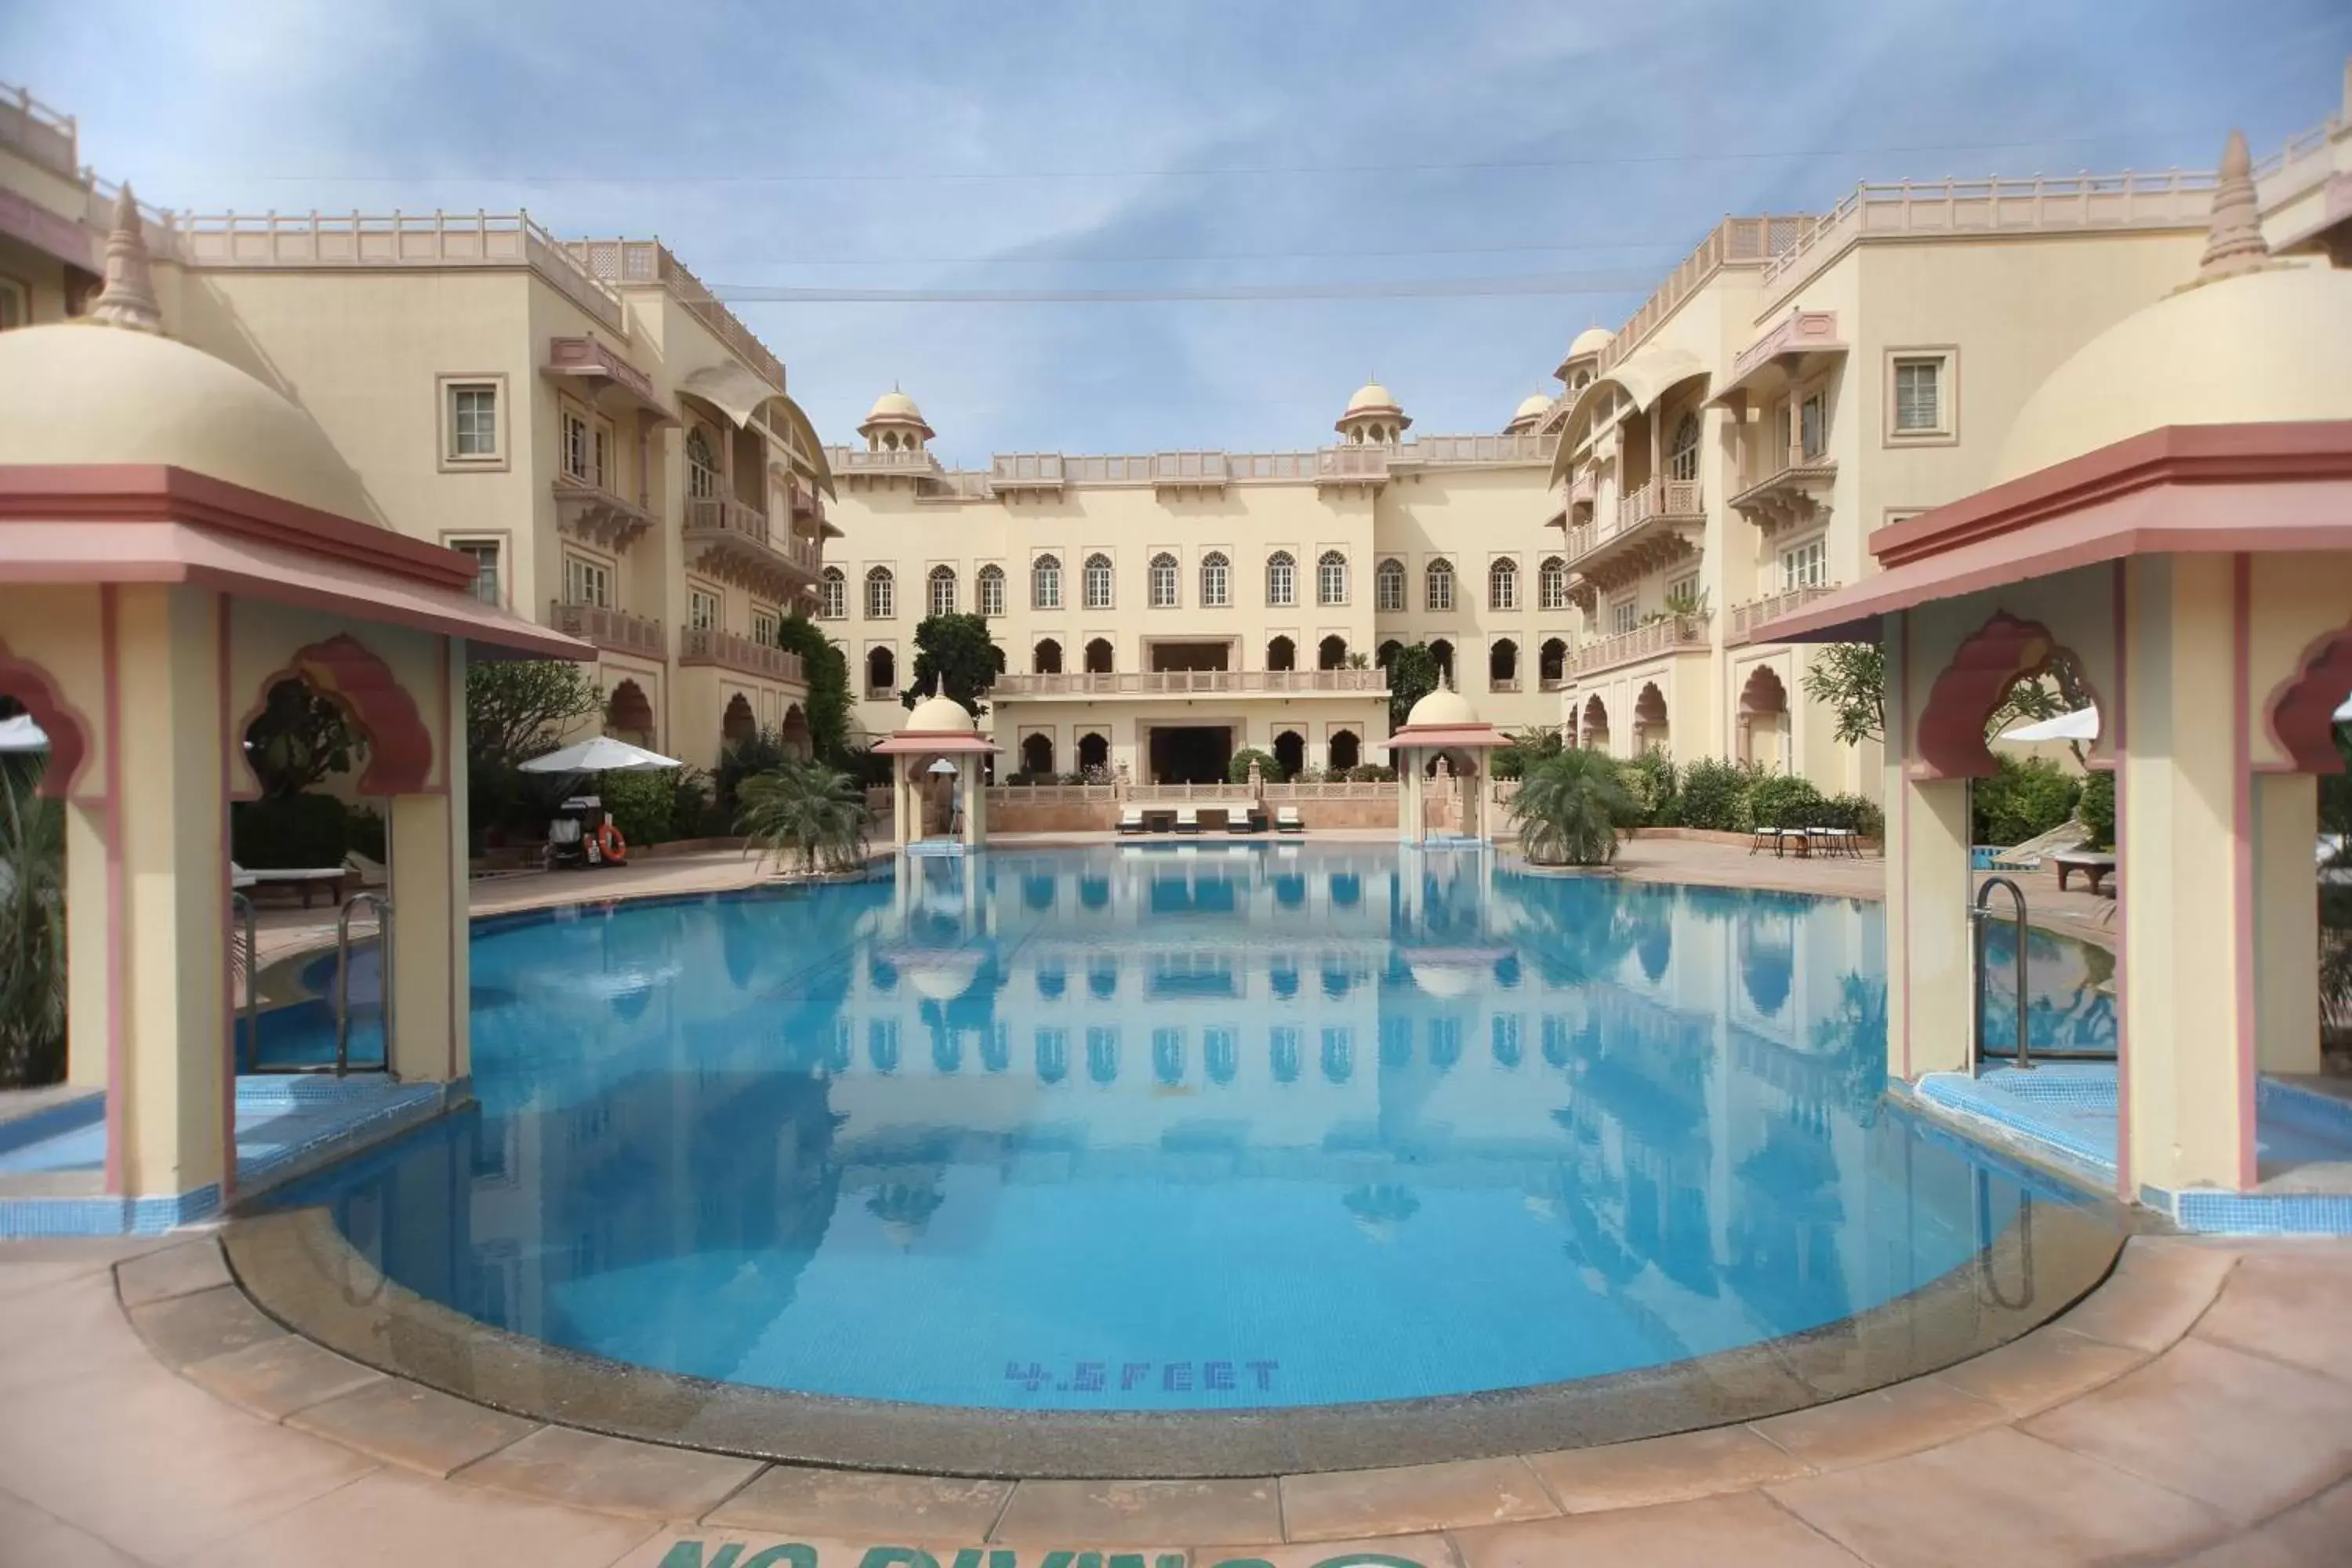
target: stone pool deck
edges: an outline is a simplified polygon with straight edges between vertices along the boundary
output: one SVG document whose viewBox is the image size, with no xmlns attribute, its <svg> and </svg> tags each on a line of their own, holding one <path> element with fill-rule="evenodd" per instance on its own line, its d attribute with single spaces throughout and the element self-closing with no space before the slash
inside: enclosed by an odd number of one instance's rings
<svg viewBox="0 0 2352 1568">
<path fill-rule="evenodd" d="M 522 1421 L 368 1371 L 288 1333 L 246 1301 L 208 1235 L 156 1240 L 0 1243 L 0 1563 L 101 1568 L 312 1563 L 569 1568 L 1189 1568 L 1348 1564 L 1367 1552 L 1427 1568 L 1549 1568 L 1549 1564 L 1843 1565 L 2189 1563 L 2213 1568 L 2342 1564 L 2352 1539 L 2352 1347 L 2340 1316 L 2352 1293 L 2352 1244 L 2137 1238 L 2111 1279 L 2065 1316 L 2009 1346 L 1912 1383 L 1749 1425 L 1609 1447 L 1370 1472 L 1184 1482 L 1003 1482 L 825 1471 L 696 1454 Z"/>
</svg>

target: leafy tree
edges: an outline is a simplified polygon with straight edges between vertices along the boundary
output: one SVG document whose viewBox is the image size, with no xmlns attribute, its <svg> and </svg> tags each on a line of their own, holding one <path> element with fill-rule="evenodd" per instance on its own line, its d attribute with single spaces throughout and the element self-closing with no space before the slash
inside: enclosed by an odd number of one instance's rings
<svg viewBox="0 0 2352 1568">
<path fill-rule="evenodd" d="M 2021 763 L 2011 757 L 2000 756 L 1995 775 L 1976 779 L 1970 791 L 1975 842 L 2011 847 L 2055 827 L 2073 816 L 2083 785 L 2048 760 L 2035 757 Z"/>
<path fill-rule="evenodd" d="M 983 710 L 982 698 L 1005 667 L 1004 654 L 991 637 L 986 619 L 976 614 L 956 613 L 927 616 L 916 628 L 913 684 L 900 694 L 903 705 L 911 709 L 927 695 L 942 694 L 953 699 L 977 716 Z"/>
<path fill-rule="evenodd" d="M 2099 850 L 2113 849 L 2116 825 L 2115 777 L 2112 772 L 2101 772 L 2085 776 L 2076 809 L 2077 816 L 2089 832 L 2087 847 Z"/>
<path fill-rule="evenodd" d="M 1259 767 L 1262 782 L 1275 784 L 1286 783 L 1286 774 L 1280 762 L 1270 753 L 1256 748 L 1243 748 L 1235 752 L 1228 763 L 1228 783 L 1247 783 L 1250 765 L 1254 761 Z"/>
<path fill-rule="evenodd" d="M 864 859 L 870 817 L 863 795 L 849 775 L 824 763 L 786 758 L 771 769 L 745 778 L 740 787 L 741 808 L 737 826 L 751 844 L 769 856 L 795 851 L 803 872 L 845 869 Z"/>
<path fill-rule="evenodd" d="M 1829 707 L 1835 720 L 1835 734 L 1839 742 L 1853 746 L 1864 740 L 1884 740 L 1885 672 L 1884 650 L 1875 644 L 1834 644 L 1822 647 L 1806 670 L 1802 684 L 1808 697 Z"/>
<path fill-rule="evenodd" d="M 333 773 L 346 772 L 367 753 L 367 743 L 337 702 L 319 694 L 299 679 L 289 679 L 270 688 L 263 711 L 247 728 L 248 758 L 266 798 L 295 796 Z"/>
<path fill-rule="evenodd" d="M 1391 728 L 1402 727 L 1413 705 L 1422 698 L 1437 689 L 1440 683 L 1439 667 L 1435 657 L 1424 641 L 1399 648 L 1388 663 Z"/>
<path fill-rule="evenodd" d="M 1520 779 L 1531 765 L 1565 749 L 1565 742 L 1557 726 L 1546 726 L 1519 731 L 1511 736 L 1509 743 L 1493 753 L 1490 764 L 1492 777 L 1503 780 Z"/>
<path fill-rule="evenodd" d="M 1507 807 L 1519 826 L 1522 850 L 1534 863 L 1599 866 L 1612 862 L 1617 851 L 1617 824 L 1639 810 L 1624 785 L 1616 763 L 1601 752 L 1570 749 L 1535 763 L 1525 775 Z"/>
<path fill-rule="evenodd" d="M 35 792 L 48 760 L 44 753 L 0 755 L 0 1088 L 53 1082 L 64 1076 L 67 1003 L 64 815 L 60 802 L 40 798 Z"/>
<path fill-rule="evenodd" d="M 555 748 L 573 722 L 602 710 L 603 697 L 584 666 L 568 661 L 487 661 L 471 664 L 467 670 L 467 718 L 468 756 L 476 763 L 510 767 Z"/>
</svg>

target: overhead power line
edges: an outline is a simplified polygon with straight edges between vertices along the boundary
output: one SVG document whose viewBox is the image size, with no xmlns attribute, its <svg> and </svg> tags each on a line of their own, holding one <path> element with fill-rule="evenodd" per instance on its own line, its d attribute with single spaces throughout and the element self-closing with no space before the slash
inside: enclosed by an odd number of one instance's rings
<svg viewBox="0 0 2352 1568">
<path fill-rule="evenodd" d="M 1654 271 L 1622 268 L 1614 271 L 1454 279 L 1336 281 L 1260 284 L 1099 289 L 837 289 L 713 284 L 711 292 L 726 303 L 1110 303 L 1200 301 L 1248 301 L 1636 293 L 1654 283 Z"/>
</svg>

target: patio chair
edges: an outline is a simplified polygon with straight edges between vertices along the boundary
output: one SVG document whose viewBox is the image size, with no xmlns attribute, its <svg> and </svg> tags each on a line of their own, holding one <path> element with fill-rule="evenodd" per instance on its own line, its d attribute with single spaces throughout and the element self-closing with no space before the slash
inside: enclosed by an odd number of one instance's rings
<svg viewBox="0 0 2352 1568">
<path fill-rule="evenodd" d="M 331 904 L 341 904 L 344 889 L 352 874 L 346 867 L 249 870 L 231 860 L 232 884 L 234 889 L 283 889 L 300 892 L 303 908 L 310 907 L 312 889 L 325 890 Z"/>
<path fill-rule="evenodd" d="M 1811 851 L 1822 855 L 1860 858 L 1859 838 L 1853 828 L 1840 826 L 1808 826 L 1803 830 Z"/>
<path fill-rule="evenodd" d="M 1751 828 L 1749 852 L 1751 857 L 1764 847 L 1772 847 L 1777 857 L 1780 852 L 1780 828 L 1759 825 Z"/>
<path fill-rule="evenodd" d="M 1199 807 L 1187 805 L 1176 808 L 1173 826 L 1175 833 L 1197 835 L 1200 831 Z"/>
<path fill-rule="evenodd" d="M 1276 821 L 1276 831 L 1286 834 L 1304 834 L 1305 826 L 1298 808 L 1293 805 L 1278 807 Z"/>
<path fill-rule="evenodd" d="M 1139 805 L 1130 804 L 1125 807 L 1118 823 L 1118 831 L 1123 835 L 1141 834 L 1146 831 L 1146 821 L 1144 808 Z"/>
</svg>

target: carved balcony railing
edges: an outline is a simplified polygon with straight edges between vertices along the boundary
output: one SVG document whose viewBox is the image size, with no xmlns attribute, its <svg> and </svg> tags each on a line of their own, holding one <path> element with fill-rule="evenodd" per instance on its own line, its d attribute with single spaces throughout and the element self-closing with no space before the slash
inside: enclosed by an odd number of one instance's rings
<svg viewBox="0 0 2352 1568">
<path fill-rule="evenodd" d="M 1836 590 L 1836 584 L 1801 587 L 1734 606 L 1730 610 L 1730 637 L 1736 641 L 1746 637 L 1752 629 L 1794 611 Z"/>
<path fill-rule="evenodd" d="M 1811 523 L 1822 512 L 1833 491 L 1837 470 L 1835 461 L 1825 457 L 1791 453 L 1784 466 L 1731 497 L 1728 504 L 1768 537 Z"/>
<path fill-rule="evenodd" d="M 682 536 L 689 565 L 760 595 L 787 605 L 814 587 L 822 569 L 822 543 L 775 527 L 761 509 L 730 498 L 688 498 Z"/>
<path fill-rule="evenodd" d="M 799 655 L 772 647 L 739 634 L 714 629 L 697 629 L 682 627 L 678 662 L 683 667 L 710 666 L 792 684 L 805 685 L 803 662 Z"/>
<path fill-rule="evenodd" d="M 667 651 L 661 621 L 604 606 L 558 601 L 551 603 L 550 625 L 557 631 L 582 639 L 607 651 L 634 654 L 659 660 Z"/>
<path fill-rule="evenodd" d="M 1709 646 L 1710 616 L 1704 614 L 1668 615 L 1631 630 L 1587 642 L 1574 651 L 1572 668 L 1580 678 L 1645 658 L 1685 651 L 1705 651 Z"/>
<path fill-rule="evenodd" d="M 1603 591 L 1611 591 L 1657 568 L 1689 559 L 1704 533 L 1705 513 L 1700 485 L 1695 481 L 1654 479 L 1619 497 L 1610 515 L 1570 525 L 1564 530 L 1564 564 L 1580 578 Z"/>
<path fill-rule="evenodd" d="M 639 535 L 654 528 L 657 521 L 652 513 L 590 479 L 560 475 L 551 482 L 560 531 L 602 550 L 614 552 L 626 549 Z"/>
<path fill-rule="evenodd" d="M 1385 695 L 1386 673 L 1379 668 L 1358 669 L 1273 671 L 1231 671 L 1225 670 L 999 675 L 990 692 L 996 699 L 1073 696 L 1142 696 L 1212 694 L 1274 694 L 1295 693 Z"/>
</svg>

